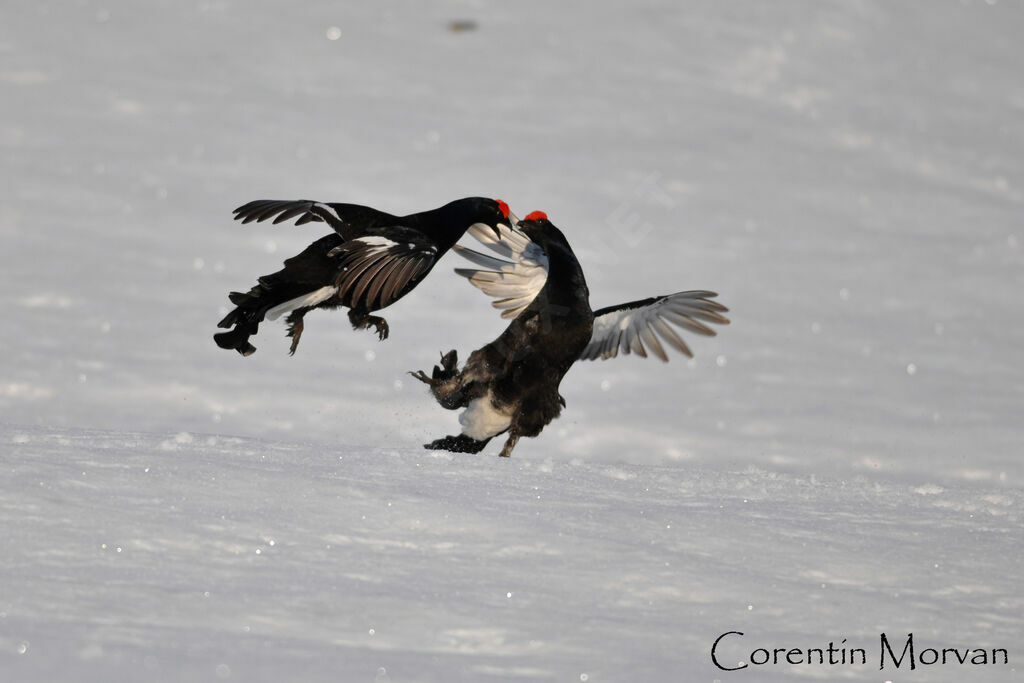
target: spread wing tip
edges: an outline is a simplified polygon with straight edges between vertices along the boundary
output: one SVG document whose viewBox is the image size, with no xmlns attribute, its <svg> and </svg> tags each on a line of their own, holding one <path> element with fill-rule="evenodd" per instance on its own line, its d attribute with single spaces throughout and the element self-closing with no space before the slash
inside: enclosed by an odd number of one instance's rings
<svg viewBox="0 0 1024 683">
<path fill-rule="evenodd" d="M 670 361 L 663 343 L 692 359 L 694 354 L 676 331 L 675 327 L 704 336 L 716 336 L 716 331 L 707 324 L 729 324 L 730 320 L 721 314 L 729 309 L 713 299 L 718 293 L 705 290 L 695 290 L 636 301 L 602 309 L 595 313 L 594 329 L 591 340 L 579 358 L 588 360 L 614 358 L 620 351 L 625 355 L 635 354 L 644 357 L 653 355 L 663 362 Z"/>
</svg>

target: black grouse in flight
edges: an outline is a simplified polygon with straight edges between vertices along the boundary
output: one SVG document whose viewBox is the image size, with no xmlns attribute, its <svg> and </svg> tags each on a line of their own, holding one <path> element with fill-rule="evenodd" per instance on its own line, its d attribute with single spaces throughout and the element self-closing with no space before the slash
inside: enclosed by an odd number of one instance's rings
<svg viewBox="0 0 1024 683">
<path fill-rule="evenodd" d="M 307 200 L 254 200 L 234 210 L 234 218 L 246 223 L 274 218 L 274 224 L 296 218 L 296 226 L 311 222 L 325 222 L 333 230 L 284 263 L 284 269 L 262 277 L 247 293 L 231 292 L 228 297 L 235 306 L 217 325 L 232 330 L 214 335 L 217 345 L 248 357 L 257 349 L 248 341 L 264 319 L 274 320 L 285 314 L 291 340 L 290 353 L 294 354 L 303 331 L 305 314 L 316 308 L 349 307 L 349 319 L 355 330 L 374 326 L 381 340 L 388 336 L 388 322 L 370 313 L 389 306 L 412 290 L 470 227 L 498 234 L 499 225 L 509 230 L 514 217 L 504 201 L 479 197 L 456 200 L 437 209 L 398 217 L 369 207 L 342 203 L 324 203 Z"/>
<path fill-rule="evenodd" d="M 455 350 L 444 355 L 429 377 L 422 371 L 411 374 L 429 385 L 434 396 L 445 409 L 465 409 L 460 418 L 463 433 L 435 440 L 425 448 L 475 453 L 483 449 L 491 438 L 509 432 L 500 456 L 509 456 L 520 436 L 535 437 L 560 413 L 566 403 L 558 391 L 562 378 L 576 361 L 615 357 L 619 351 L 646 356 L 648 351 L 665 361 L 669 360 L 661 341 L 690 357 L 692 352 L 669 323 L 704 336 L 716 333 L 704 323 L 727 324 L 726 307 L 711 299 L 718 295 L 708 291 L 687 291 L 627 303 L 592 311 L 589 302 L 589 291 L 579 263 L 564 235 L 540 211 L 531 213 L 514 228 L 500 227 L 498 240 L 489 232 L 473 228 L 472 236 L 504 258 L 497 258 L 456 246 L 459 253 L 485 269 L 456 269 L 474 285 L 497 300 L 492 304 L 513 321 L 496 340 L 472 353 L 460 372 Z"/>
</svg>

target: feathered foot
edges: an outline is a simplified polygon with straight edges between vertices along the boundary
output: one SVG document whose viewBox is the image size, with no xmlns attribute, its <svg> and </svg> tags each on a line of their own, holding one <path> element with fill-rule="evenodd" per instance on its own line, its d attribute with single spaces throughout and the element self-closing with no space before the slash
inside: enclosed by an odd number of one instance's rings
<svg viewBox="0 0 1024 683">
<path fill-rule="evenodd" d="M 451 452 L 466 453 L 478 453 L 486 446 L 490 439 L 480 440 L 476 440 L 463 434 L 455 436 L 447 436 L 424 445 L 425 448 L 431 450 L 446 450 Z"/>
<path fill-rule="evenodd" d="M 304 327 L 303 319 L 306 311 L 299 309 L 290 313 L 286 320 L 288 327 L 287 336 L 292 339 L 289 351 L 289 355 L 294 355 L 300 340 Z"/>
<path fill-rule="evenodd" d="M 431 377 L 428 377 L 423 370 L 414 372 L 410 371 L 409 374 L 433 388 L 454 377 L 457 373 L 457 352 L 453 349 L 446 354 L 442 354 L 440 367 L 436 365 L 433 368 Z"/>
<path fill-rule="evenodd" d="M 219 333 L 214 335 L 214 340 L 220 348 L 229 350 L 233 349 L 245 357 L 251 355 L 256 351 L 256 347 L 251 344 L 248 340 L 250 336 L 256 333 L 255 325 L 251 326 L 243 322 L 237 324 L 231 331 Z"/>
<path fill-rule="evenodd" d="M 365 329 L 372 325 L 374 326 L 381 342 L 389 336 L 389 328 L 388 324 L 384 318 L 377 316 L 370 315 L 369 313 L 349 310 L 349 318 L 354 329 Z"/>
</svg>

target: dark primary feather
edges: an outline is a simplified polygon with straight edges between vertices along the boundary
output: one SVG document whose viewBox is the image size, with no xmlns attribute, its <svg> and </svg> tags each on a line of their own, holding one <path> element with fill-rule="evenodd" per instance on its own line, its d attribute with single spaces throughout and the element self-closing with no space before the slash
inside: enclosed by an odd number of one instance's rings
<svg viewBox="0 0 1024 683">
<path fill-rule="evenodd" d="M 320 217 L 313 214 L 308 214 L 309 208 L 317 202 L 310 200 L 254 200 L 234 210 L 234 218 L 245 224 L 256 221 L 263 221 L 280 214 L 273 222 L 276 224 L 300 215 L 304 215 L 296 224 L 314 221 L 323 221 Z"/>
<path fill-rule="evenodd" d="M 430 248 L 411 241 L 396 242 L 390 247 L 367 246 L 359 239 L 344 243 L 331 253 L 336 259 L 338 296 L 349 307 L 360 308 L 370 311 L 382 309 L 393 303 L 423 278 L 433 266 L 434 255 Z"/>
</svg>

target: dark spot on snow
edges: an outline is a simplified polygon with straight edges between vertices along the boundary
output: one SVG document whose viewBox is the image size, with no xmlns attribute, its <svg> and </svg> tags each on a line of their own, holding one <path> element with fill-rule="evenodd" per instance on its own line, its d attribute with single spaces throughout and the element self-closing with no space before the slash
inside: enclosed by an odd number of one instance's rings
<svg viewBox="0 0 1024 683">
<path fill-rule="evenodd" d="M 478 26 L 477 22 L 472 20 L 453 20 L 449 22 L 448 27 L 449 31 L 457 33 L 472 31 L 476 30 Z"/>
</svg>

